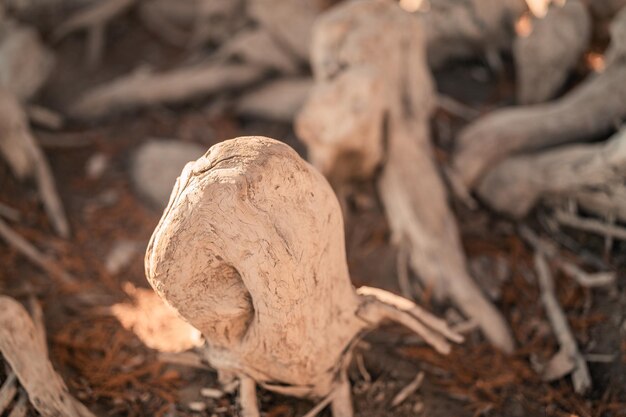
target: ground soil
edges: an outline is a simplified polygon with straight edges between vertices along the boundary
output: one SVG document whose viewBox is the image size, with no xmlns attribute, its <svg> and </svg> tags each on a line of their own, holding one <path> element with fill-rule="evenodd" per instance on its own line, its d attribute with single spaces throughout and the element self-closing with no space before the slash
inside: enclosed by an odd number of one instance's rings
<svg viewBox="0 0 626 417">
<path fill-rule="evenodd" d="M 103 261 L 115 243 L 126 239 L 145 245 L 161 214 L 137 195 L 128 176 L 132 151 L 149 138 L 175 138 L 207 146 L 243 134 L 265 135 L 286 141 L 304 155 L 305 151 L 288 125 L 238 118 L 227 111 L 216 111 L 217 97 L 178 107 L 162 107 L 120 116 L 92 124 L 69 121 L 60 131 L 34 129 L 50 162 L 71 222 L 72 237 L 66 241 L 55 236 L 37 199 L 33 184 L 17 182 L 4 162 L 0 162 L 0 201 L 20 211 L 22 218 L 11 226 L 79 279 L 79 288 L 67 288 L 31 265 L 13 249 L 0 242 L 0 292 L 22 300 L 34 293 L 43 304 L 52 360 L 74 394 L 99 416 L 237 415 L 235 395 L 228 395 L 216 401 L 199 397 L 201 387 L 217 387 L 215 373 L 167 365 L 132 332 L 124 328 L 107 307 L 130 300 L 126 285 L 148 289 L 143 270 L 143 254 L 140 250 L 118 274 L 107 272 Z M 575 395 L 568 377 L 552 383 L 543 382 L 532 366 L 546 362 L 559 349 L 542 308 L 532 266 L 532 253 L 516 233 L 517 225 L 482 208 L 473 212 L 455 204 L 469 259 L 505 260 L 506 276 L 496 284 L 497 304 L 512 326 L 518 349 L 508 358 L 489 347 L 477 332 L 468 333 L 467 342 L 443 358 L 399 328 L 391 327 L 368 335 L 355 352 L 365 367 L 353 366 L 350 373 L 354 388 L 354 405 L 359 416 L 478 416 L 626 416 L 626 244 L 618 242 L 607 252 L 601 239 L 566 230 L 548 235 L 562 245 L 564 255 L 579 260 L 583 253 L 605 267 L 619 270 L 617 285 L 607 289 L 583 289 L 566 276 L 558 275 L 557 294 L 584 353 L 603 353 L 604 362 L 589 362 L 595 388 L 586 396 Z M 84 40 L 79 34 L 57 44 L 58 66 L 39 101 L 61 110 L 76 93 L 138 66 L 137 50 L 144 62 L 158 68 L 172 67 L 186 59 L 187 51 L 164 46 L 141 28 L 131 17 L 115 22 L 109 32 L 104 63 L 95 70 L 87 70 L 83 63 Z M 396 276 L 397 253 L 389 243 L 389 232 L 373 184 L 357 184 L 349 200 L 346 227 L 349 264 L 354 285 L 369 284 L 399 292 Z M 483 112 L 512 101 L 512 72 L 496 78 L 483 62 L 465 62 L 437 74 L 439 89 Z M 261 391 L 261 407 L 267 417 L 303 415 L 313 404 Z M 466 122 L 441 110 L 433 122 L 439 158 L 446 160 L 454 133 Z M 422 370 L 426 381 L 420 390 L 395 409 L 390 408 L 391 399 Z M 87 178 L 86 161 L 97 152 L 106 156 L 109 164 L 100 178 Z M 454 321 L 459 315 L 447 304 L 433 302 L 425 288 L 419 302 Z M 539 209 L 526 224 L 543 233 L 544 213 Z M 200 414 L 189 411 L 188 403 L 204 400 L 208 408 Z M 75 293 L 89 294 L 94 302 L 87 306 L 79 304 Z M 481 278 L 483 286 L 494 285 Z"/>
</svg>

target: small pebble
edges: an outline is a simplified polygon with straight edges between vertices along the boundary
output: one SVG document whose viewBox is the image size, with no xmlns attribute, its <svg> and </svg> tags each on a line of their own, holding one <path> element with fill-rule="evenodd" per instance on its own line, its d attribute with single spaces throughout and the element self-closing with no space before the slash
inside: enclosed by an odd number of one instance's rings
<svg viewBox="0 0 626 417">
<path fill-rule="evenodd" d="M 95 153 L 87 160 L 85 168 L 87 177 L 90 179 L 96 179 L 100 178 L 106 169 L 108 165 L 108 160 L 107 156 L 102 153 Z"/>
<path fill-rule="evenodd" d="M 220 390 L 212 388 L 203 388 L 200 390 L 200 394 L 204 397 L 215 399 L 218 399 L 223 397 L 224 396 L 224 392 Z"/>
<path fill-rule="evenodd" d="M 207 407 L 207 404 L 203 402 L 199 401 L 196 401 L 188 403 L 188 407 L 191 411 L 200 412 L 205 411 Z"/>
</svg>

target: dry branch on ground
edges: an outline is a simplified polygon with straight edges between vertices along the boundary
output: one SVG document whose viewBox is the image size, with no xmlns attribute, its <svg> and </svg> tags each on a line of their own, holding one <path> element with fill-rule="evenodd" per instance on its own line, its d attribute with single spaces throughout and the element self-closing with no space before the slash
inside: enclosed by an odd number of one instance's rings
<svg viewBox="0 0 626 417">
<path fill-rule="evenodd" d="M 31 134 L 26 114 L 15 96 L 10 92 L 0 88 L 0 154 L 6 159 L 17 178 L 21 179 L 32 178 L 36 181 L 43 205 L 55 231 L 64 238 L 70 234 L 69 224 L 60 198 L 57 192 L 55 182 L 51 170 L 39 145 Z"/>
<path fill-rule="evenodd" d="M 539 153 L 512 157 L 501 162 L 489 170 L 478 186 L 477 193 L 490 207 L 517 218 L 524 218 L 540 199 L 554 197 L 563 200 L 571 199 L 576 200 L 579 195 L 584 195 L 588 192 L 596 193 L 614 188 L 624 187 L 623 182 L 626 172 L 626 130 L 622 129 L 605 143 L 572 145 L 559 147 Z M 607 206 L 595 211 L 591 204 L 586 207 L 604 217 L 613 207 Z M 623 222 L 626 218 L 619 216 L 626 211 L 626 207 L 613 211 Z M 614 205 L 619 200 L 613 200 Z"/>
<path fill-rule="evenodd" d="M 523 105 L 543 102 L 553 98 L 566 81 L 571 72 L 579 62 L 589 46 L 591 35 L 591 18 L 587 9 L 581 0 L 568 0 L 563 6 L 553 5 L 544 18 L 533 18 L 528 24 L 530 33 L 518 35 L 513 43 L 517 80 L 517 101 Z"/>
</svg>

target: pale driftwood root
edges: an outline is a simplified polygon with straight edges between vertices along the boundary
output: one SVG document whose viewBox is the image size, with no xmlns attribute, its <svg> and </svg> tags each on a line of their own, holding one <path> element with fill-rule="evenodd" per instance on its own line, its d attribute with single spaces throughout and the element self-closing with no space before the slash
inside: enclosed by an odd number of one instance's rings
<svg viewBox="0 0 626 417">
<path fill-rule="evenodd" d="M 541 299 L 560 346 L 560 352 L 557 354 L 558 360 L 565 360 L 572 363 L 571 374 L 574 388 L 577 393 L 583 393 L 587 391 L 591 388 L 591 379 L 586 362 L 580 352 L 576 341 L 568 324 L 567 319 L 556 298 L 554 284 L 550 268 L 545 258 L 541 253 L 537 252 L 535 255 L 535 266 L 541 292 Z M 570 369 L 566 372 L 569 373 Z"/>
<path fill-rule="evenodd" d="M 31 134 L 26 116 L 20 104 L 12 93 L 0 89 L 0 152 L 5 158 L 18 178 L 22 179 L 31 177 L 35 179 L 46 212 L 55 231 L 62 237 L 68 237 L 70 232 L 69 225 L 60 197 L 57 192 L 53 176 L 47 161 L 40 147 Z"/>
<path fill-rule="evenodd" d="M 44 417 L 66 416 L 71 417 L 95 417 L 92 413 L 82 404 L 72 397 L 60 376 L 55 372 L 47 355 L 47 351 L 40 334 L 26 310 L 14 299 L 4 296 L 0 296 L 0 341 L 0 352 L 9 365 L 28 394 L 29 400 L 35 409 Z"/>
<path fill-rule="evenodd" d="M 333 394 L 330 394 L 320 401 L 302 417 L 315 417 L 325 408 L 330 404 L 333 399 Z"/>
<path fill-rule="evenodd" d="M 423 22 L 426 38 L 428 62 L 431 67 L 438 68 L 452 60 L 481 56 L 490 51 L 509 50 L 515 37 L 514 26 L 517 19 L 528 8 L 523 0 L 470 0 L 466 1 L 452 0 L 438 0 L 429 2 L 429 7 L 417 13 Z"/>
<path fill-rule="evenodd" d="M 21 217 L 21 213 L 16 209 L 12 207 L 1 202 L 0 203 L 0 217 L 4 217 L 4 218 L 13 222 L 17 222 L 20 221 Z"/>
<path fill-rule="evenodd" d="M 197 144 L 172 140 L 162 140 L 152 139 L 143 143 L 133 154 L 131 170 L 132 183 L 140 195 L 148 200 L 151 205 L 161 210 L 167 205 L 173 184 L 186 163 L 196 159 L 204 153 L 205 148 Z"/>
<path fill-rule="evenodd" d="M 26 108 L 26 112 L 31 123 L 35 124 L 50 130 L 57 130 L 63 127 L 64 121 L 63 117 L 58 113 L 48 108 L 36 105 L 28 105 Z"/>
<path fill-rule="evenodd" d="M 383 1 L 361 1 L 342 4 L 320 18 L 313 33 L 312 62 L 316 83 L 308 100 L 296 121 L 296 132 L 307 145 L 312 163 L 325 174 L 336 187 L 355 178 L 373 178 L 382 163 L 382 171 L 377 184 L 393 234 L 394 243 L 405 242 L 409 250 L 411 267 L 425 284 L 440 298 L 448 295 L 469 315 L 478 321 L 490 341 L 502 349 L 510 351 L 513 345 L 506 323 L 494 307 L 489 303 L 468 274 L 455 220 L 447 204 L 445 189 L 434 161 L 428 130 L 429 118 L 434 109 L 436 100 L 424 53 L 424 38 L 419 21 L 392 3 Z"/>
<path fill-rule="evenodd" d="M 242 417 L 260 417 L 260 413 L 256 391 L 256 382 L 251 378 L 244 375 L 240 376 L 239 399 L 241 407 L 241 413 Z"/>
<path fill-rule="evenodd" d="M 17 393 L 17 378 L 14 372 L 10 371 L 8 374 L 6 379 L 2 382 L 2 386 L 0 388 L 0 412 L 4 413 L 7 408 Z"/>
<path fill-rule="evenodd" d="M 223 64 L 209 63 L 194 67 L 177 69 L 172 71 L 158 74 L 150 74 L 143 72 L 138 72 L 118 79 L 87 92 L 72 105 L 69 112 L 73 117 L 85 119 L 97 118 L 133 109 L 161 104 L 179 103 L 189 99 L 230 89 L 243 87 L 261 79 L 266 73 L 265 68 L 236 64 Z"/>
<path fill-rule="evenodd" d="M 245 94 L 237 101 L 236 110 L 239 114 L 281 121 L 291 123 L 305 102 L 313 83 L 312 79 L 308 77 L 289 77 L 270 81 L 255 89 Z"/>
<path fill-rule="evenodd" d="M 71 286 L 75 286 L 77 282 L 76 278 L 61 268 L 54 260 L 40 252 L 37 248 L 10 228 L 7 223 L 0 219 L 0 239 L 4 240 L 7 244 L 15 249 L 32 263 L 64 285 Z"/>
<path fill-rule="evenodd" d="M 101 61 L 105 42 L 105 29 L 108 22 L 117 16 L 125 12 L 133 6 L 137 0 L 107 0 L 95 3 L 78 12 L 59 25 L 53 36 L 58 40 L 74 32 L 81 30 L 87 30 L 88 35 L 87 50 L 86 56 L 88 64 L 93 67 Z"/>
<path fill-rule="evenodd" d="M 28 399 L 26 394 L 21 393 L 18 398 L 11 412 L 7 417 L 25 417 L 28 411 Z"/>
<path fill-rule="evenodd" d="M 248 12 L 251 16 L 255 20 L 272 35 L 277 42 L 288 50 L 294 56 L 303 62 L 307 62 L 309 58 L 310 45 L 312 30 L 316 18 L 323 10 L 322 2 L 306 0 L 248 0 Z"/>
<path fill-rule="evenodd" d="M 591 35 L 591 18 L 587 9 L 581 0 L 569 0 L 563 6 L 553 5 L 548 11 L 545 17 L 532 19 L 532 28 L 530 34 L 518 36 L 513 45 L 517 79 L 517 101 L 522 104 L 531 104 L 543 102 L 552 98 L 564 84 L 568 76 L 581 59 L 589 44 Z"/>
<path fill-rule="evenodd" d="M 415 378 L 400 391 L 395 395 L 391 403 L 391 408 L 396 407 L 402 403 L 410 396 L 416 392 L 421 386 L 425 375 L 423 371 L 420 371 Z"/>
<path fill-rule="evenodd" d="M 461 337 L 449 330 L 445 324 L 406 300 L 379 290 L 377 294 L 387 294 L 386 298 L 370 294 L 358 295 L 351 285 L 347 268 L 341 212 L 336 198 L 325 179 L 286 145 L 268 138 L 246 137 L 223 142 L 213 147 L 204 157 L 186 166 L 175 186 L 168 206 L 153 235 L 146 254 L 146 276 L 156 292 L 204 335 L 208 345 L 205 358 L 224 375 L 236 376 L 244 383 L 242 403 L 254 416 L 251 381 L 269 390 L 301 397 L 324 398 L 335 390 L 346 391 L 342 377 L 354 343 L 364 331 L 375 328 L 383 319 L 397 321 L 410 328 L 444 353 L 451 348 L 445 340 L 461 341 Z M 349 386 L 343 400 L 336 398 L 339 416 L 349 416 Z M 402 309 L 386 300 L 402 299 Z"/>
<path fill-rule="evenodd" d="M 44 46 L 35 30 L 11 20 L 2 20 L 0 24 L 0 87 L 14 94 L 19 101 L 23 102 L 29 99 L 37 92 L 47 79 L 54 65 L 54 57 L 51 51 Z"/>
<path fill-rule="evenodd" d="M 410 264 L 424 282 L 440 295 L 447 295 L 468 317 L 477 321 L 486 337 L 496 346 L 506 351 L 513 350 L 512 340 L 506 323 L 500 314 L 482 293 L 467 271 L 466 264 L 455 220 L 447 204 L 444 186 L 438 174 L 430 148 L 411 139 L 420 133 L 413 130 L 412 135 L 397 131 L 389 136 L 388 155 L 379 183 L 379 192 L 384 203 L 387 217 L 394 234 L 410 241 L 412 246 Z"/>
<path fill-rule="evenodd" d="M 240 0 L 227 1 L 213 0 L 180 0 L 176 1 L 162 0 L 142 1 L 138 6 L 142 22 L 156 35 L 168 42 L 178 46 L 196 46 L 209 42 L 221 43 L 239 27 L 245 18 L 244 7 L 244 1 Z"/>
<path fill-rule="evenodd" d="M 555 263 L 558 268 L 571 277 L 580 285 L 587 288 L 600 287 L 611 285 L 615 283 L 617 276 L 615 272 L 609 271 L 605 271 L 588 273 L 575 264 L 563 258 L 560 254 L 557 246 L 552 242 L 535 234 L 530 228 L 523 226 L 520 229 L 520 235 L 534 250 Z"/>
<path fill-rule="evenodd" d="M 563 225 L 573 228 L 597 234 L 605 237 L 614 238 L 621 240 L 626 241 L 626 228 L 615 226 L 593 219 L 580 217 L 574 214 L 573 214 L 560 210 L 556 212 L 554 217 L 557 222 Z"/>
<path fill-rule="evenodd" d="M 603 218 L 609 218 L 613 216 L 618 220 L 622 222 L 626 222 L 626 185 L 615 183 L 597 190 L 591 189 L 580 190 L 574 193 L 573 197 L 580 207 Z"/>
<path fill-rule="evenodd" d="M 470 188 L 475 186 L 488 168 L 512 154 L 580 141 L 589 140 L 612 129 L 626 117 L 626 19 L 626 8 L 615 19 L 612 25 L 612 40 L 606 55 L 607 68 L 601 73 L 590 76 L 585 82 L 563 97 L 553 102 L 496 111 L 478 120 L 463 130 L 459 135 L 453 161 L 453 167 L 462 182 Z"/>
<path fill-rule="evenodd" d="M 216 54 L 219 59 L 229 59 L 234 58 L 253 65 L 277 71 L 283 74 L 296 74 L 299 70 L 299 61 L 285 47 L 280 45 L 272 36 L 268 31 L 262 28 L 253 29 L 239 32 L 221 46 Z"/>
<path fill-rule="evenodd" d="M 570 199 L 577 200 L 578 196 L 612 189 L 621 185 L 626 174 L 626 129 L 622 129 L 610 138 L 606 143 L 596 144 L 583 144 L 564 146 L 536 154 L 516 156 L 504 160 L 489 170 L 480 182 L 476 190 L 481 199 L 493 208 L 516 218 L 523 218 L 543 198 L 551 197 L 565 200 Z M 620 214 L 626 213 L 626 206 L 612 214 L 626 221 Z M 596 214 L 608 215 L 605 209 Z M 613 204 L 617 204 L 619 200 L 613 200 Z"/>
</svg>

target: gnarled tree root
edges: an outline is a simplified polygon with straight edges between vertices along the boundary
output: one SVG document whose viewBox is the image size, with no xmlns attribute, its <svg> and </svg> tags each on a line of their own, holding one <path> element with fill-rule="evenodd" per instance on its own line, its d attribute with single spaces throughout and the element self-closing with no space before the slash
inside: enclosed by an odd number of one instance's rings
<svg viewBox="0 0 626 417">
<path fill-rule="evenodd" d="M 320 18 L 314 32 L 312 55 L 316 84 L 296 123 L 296 131 L 307 144 L 311 161 L 338 187 L 354 178 L 372 178 L 382 163 L 382 172 L 378 180 L 378 188 L 396 244 L 406 242 L 412 268 L 423 282 L 439 297 L 449 296 L 467 314 L 481 324 L 481 329 L 493 344 L 506 351 L 512 350 L 513 342 L 504 319 L 488 301 L 468 274 L 455 220 L 447 204 L 445 189 L 436 167 L 429 138 L 428 125 L 435 103 L 431 77 L 426 64 L 423 33 L 419 21 L 392 3 L 375 1 L 348 2 L 338 6 Z"/>
<path fill-rule="evenodd" d="M 579 200 L 582 205 L 602 216 L 610 215 L 608 208 L 614 210 L 613 214 L 626 222 L 626 206 L 618 207 L 603 206 L 597 211 L 592 204 L 587 204 L 587 200 L 584 196 L 603 192 L 607 194 L 613 189 L 623 187 L 623 181 L 626 174 L 626 130 L 622 130 L 613 136 L 608 142 L 599 144 L 584 144 L 565 146 L 536 154 L 524 155 L 509 158 L 499 163 L 484 176 L 477 188 L 478 195 L 490 206 L 497 210 L 517 218 L 525 217 L 541 198 L 550 197 Z M 620 200 L 614 199 L 613 206 Z"/>
<path fill-rule="evenodd" d="M 356 292 L 351 284 L 347 268 L 341 213 L 337 199 L 325 179 L 285 144 L 262 137 L 242 137 L 215 145 L 204 157 L 187 165 L 177 182 L 164 215 L 153 235 L 146 254 L 146 275 L 156 292 L 204 335 L 207 341 L 206 359 L 223 377 L 234 376 L 240 380 L 242 414 L 252 417 L 259 415 L 254 386 L 258 384 L 266 389 L 288 395 L 318 399 L 333 395 L 331 402 L 334 416 L 352 417 L 349 382 L 345 373 L 355 343 L 363 333 L 376 327 L 384 320 L 396 321 L 411 329 L 439 351 L 445 354 L 451 348 L 446 339 L 459 342 L 463 339 L 437 319 L 407 300 L 381 290 L 363 288 Z"/>
<path fill-rule="evenodd" d="M 626 8 L 615 19 L 612 25 L 612 40 L 606 56 L 607 67 L 603 72 L 592 76 L 570 93 L 554 102 L 518 108 L 496 111 L 482 118 L 465 128 L 459 135 L 452 166 L 462 182 L 469 188 L 473 188 L 490 167 L 512 154 L 531 151 L 562 144 L 593 139 L 599 135 L 609 131 L 626 118 L 626 49 Z"/>
</svg>

